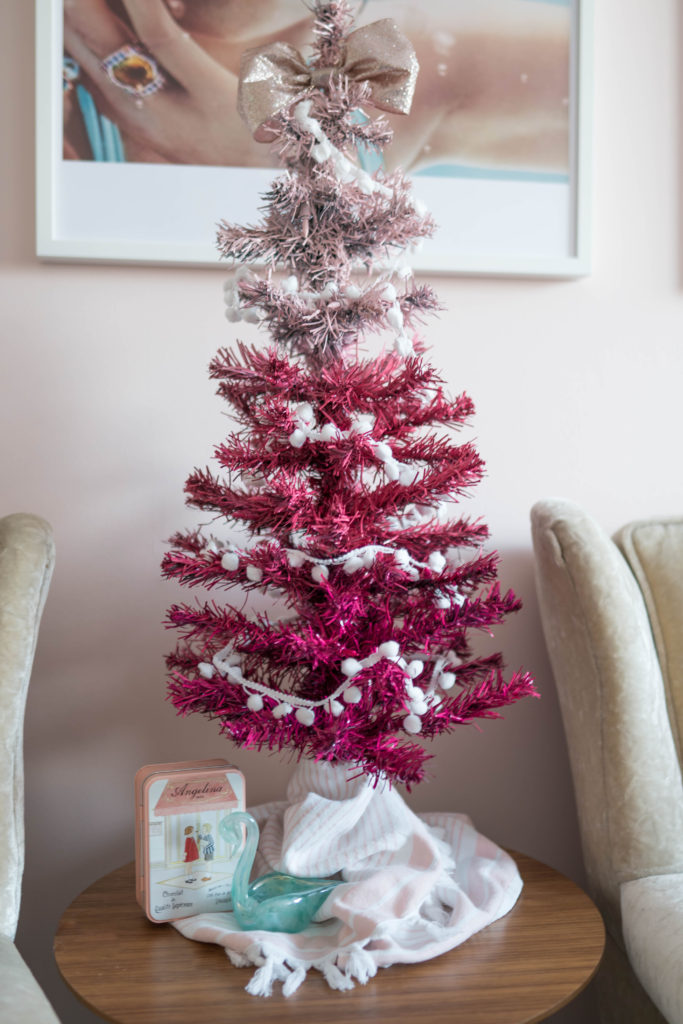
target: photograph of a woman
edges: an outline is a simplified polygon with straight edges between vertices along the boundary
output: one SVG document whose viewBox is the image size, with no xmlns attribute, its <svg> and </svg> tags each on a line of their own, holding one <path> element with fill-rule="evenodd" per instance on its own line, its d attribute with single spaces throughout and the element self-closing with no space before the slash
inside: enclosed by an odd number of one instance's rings
<svg viewBox="0 0 683 1024">
<path fill-rule="evenodd" d="M 311 10 L 304 0 L 64 0 L 64 159 L 267 168 L 273 162 L 267 146 L 254 141 L 237 112 L 237 84 L 242 51 L 276 41 L 290 43 L 306 58 L 311 31 Z M 572 6 L 570 0 L 426 0 L 420 5 L 404 0 L 366 0 L 357 4 L 357 27 L 385 18 L 394 20 L 415 48 L 420 70 L 410 117 L 389 116 L 395 140 L 383 156 L 388 171 L 399 165 L 411 174 L 450 177 L 538 177 L 549 180 L 566 180 L 569 172 L 569 112 Z"/>
</svg>

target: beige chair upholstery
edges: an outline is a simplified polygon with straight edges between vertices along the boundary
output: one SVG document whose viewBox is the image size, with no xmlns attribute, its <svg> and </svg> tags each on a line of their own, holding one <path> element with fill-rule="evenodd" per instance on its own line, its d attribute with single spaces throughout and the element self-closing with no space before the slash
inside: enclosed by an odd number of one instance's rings
<svg viewBox="0 0 683 1024">
<path fill-rule="evenodd" d="M 604 916 L 609 936 L 606 954 L 597 981 L 602 1021 L 611 1024 L 647 1024 L 664 1021 L 683 1024 L 683 785 L 681 777 L 681 732 L 683 728 L 683 519 L 642 522 L 626 526 L 611 540 L 601 527 L 574 503 L 557 498 L 536 503 L 531 515 L 540 611 L 563 716 L 572 770 L 589 888 Z"/>
<path fill-rule="evenodd" d="M 0 1020 L 21 1024 L 58 1024 L 57 1018 L 14 943 L 19 911 L 24 858 L 23 724 L 28 685 L 32 667 L 39 625 L 54 564 L 54 543 L 50 526 L 40 518 L 26 514 L 15 514 L 0 519 Z"/>
</svg>

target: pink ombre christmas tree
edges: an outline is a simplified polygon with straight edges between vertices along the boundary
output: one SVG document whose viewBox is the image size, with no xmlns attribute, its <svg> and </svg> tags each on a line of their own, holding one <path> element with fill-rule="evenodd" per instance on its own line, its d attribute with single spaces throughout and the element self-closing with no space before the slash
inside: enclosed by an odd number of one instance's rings
<svg viewBox="0 0 683 1024">
<path fill-rule="evenodd" d="M 370 174 L 361 168 L 359 154 L 381 151 L 392 135 L 381 115 L 358 116 L 365 107 L 407 113 L 417 68 L 412 50 L 387 21 L 349 35 L 349 8 L 342 0 L 315 3 L 315 46 L 308 66 L 291 47 L 278 43 L 245 57 L 242 73 L 241 111 L 256 137 L 271 143 L 285 168 L 264 197 L 263 220 L 256 226 L 221 225 L 220 253 L 239 265 L 226 289 L 228 319 L 258 322 L 271 339 L 267 348 L 243 345 L 219 351 L 209 371 L 237 426 L 214 450 L 219 471 L 195 470 L 186 483 L 188 502 L 214 523 L 210 529 L 176 535 L 162 567 L 166 577 L 213 592 L 203 600 L 171 607 L 168 620 L 181 636 L 169 659 L 171 700 L 180 713 L 199 712 L 219 721 L 222 732 L 239 746 L 291 750 L 299 757 L 353 766 L 360 774 L 412 784 L 422 780 L 427 756 L 422 741 L 474 719 L 498 716 L 501 707 L 534 692 L 530 676 L 521 672 L 504 679 L 501 655 L 475 656 L 470 639 L 478 630 L 487 632 L 520 605 L 513 593 L 499 591 L 496 553 L 485 553 L 486 526 L 456 515 L 455 505 L 482 477 L 482 462 L 471 442 L 459 443 L 452 434 L 474 411 L 467 395 L 452 396 L 426 358 L 418 328 L 439 306 L 431 287 L 416 284 L 405 262 L 406 249 L 435 229 L 400 172 Z M 256 590 L 272 599 L 266 612 L 244 611 L 244 592 Z M 245 541 L 235 541 L 234 527 L 242 529 Z M 232 589 L 234 604 L 218 599 Z"/>
</svg>

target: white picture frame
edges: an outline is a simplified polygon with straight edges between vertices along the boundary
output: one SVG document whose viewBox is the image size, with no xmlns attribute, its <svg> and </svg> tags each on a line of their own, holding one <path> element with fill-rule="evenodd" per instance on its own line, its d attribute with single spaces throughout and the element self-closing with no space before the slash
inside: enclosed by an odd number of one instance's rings
<svg viewBox="0 0 683 1024">
<path fill-rule="evenodd" d="M 212 245 L 218 220 L 243 223 L 255 221 L 260 196 L 275 175 L 273 169 L 138 163 L 113 163 L 62 159 L 62 107 L 63 0 L 36 0 L 36 191 L 37 255 L 45 260 L 223 266 Z M 545 182 L 501 182 L 448 178 L 414 177 L 415 191 L 435 216 L 440 231 L 411 259 L 416 272 L 424 273 L 571 278 L 590 274 L 591 145 L 592 125 L 592 0 L 544 0 L 571 7 L 569 173 L 563 190 Z M 529 235 L 531 225 L 538 225 L 538 237 Z"/>
</svg>

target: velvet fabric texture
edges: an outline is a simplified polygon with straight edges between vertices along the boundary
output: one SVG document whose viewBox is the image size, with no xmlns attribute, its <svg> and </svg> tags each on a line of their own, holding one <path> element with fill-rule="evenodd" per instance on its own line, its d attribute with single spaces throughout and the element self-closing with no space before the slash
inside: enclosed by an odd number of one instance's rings
<svg viewBox="0 0 683 1024">
<path fill-rule="evenodd" d="M 0 1020 L 54 1024 L 58 1020 L 13 943 L 19 912 L 24 861 L 24 811 L 23 728 L 26 699 L 40 621 L 54 565 L 54 545 L 51 527 L 43 520 L 30 514 L 14 514 L 0 520 L 0 707 L 2 711 L 0 718 Z"/>
<path fill-rule="evenodd" d="M 559 499 L 540 502 L 532 509 L 532 530 L 541 616 L 562 710 L 573 775 L 584 856 L 591 894 L 602 911 L 613 945 L 597 980 L 604 1021 L 643 1022 L 663 1020 L 653 1001 L 671 1022 L 683 1022 L 683 1003 L 677 994 L 683 972 L 683 942 L 673 956 L 678 967 L 664 975 L 642 970 L 641 962 L 629 961 L 653 1002 L 648 1001 L 635 978 L 628 986 L 614 983 L 619 974 L 623 983 L 628 951 L 655 943 L 656 922 L 651 915 L 639 915 L 629 923 L 639 934 L 625 945 L 622 903 L 627 886 L 636 881 L 683 873 L 683 788 L 680 763 L 680 720 L 683 702 L 683 519 L 638 523 L 622 528 L 613 542 L 596 522 L 574 503 Z"/>
</svg>

